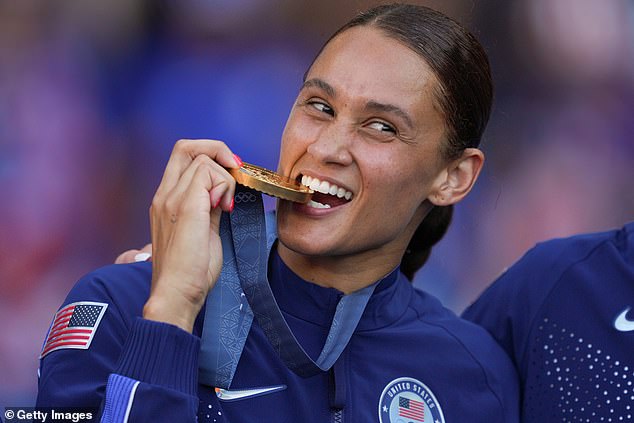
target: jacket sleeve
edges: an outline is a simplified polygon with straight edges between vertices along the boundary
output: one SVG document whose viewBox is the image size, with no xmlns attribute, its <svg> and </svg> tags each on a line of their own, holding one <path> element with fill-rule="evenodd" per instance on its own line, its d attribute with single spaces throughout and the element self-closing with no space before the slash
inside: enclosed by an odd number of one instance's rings
<svg viewBox="0 0 634 423">
<path fill-rule="evenodd" d="M 175 326 L 141 318 L 142 308 L 149 291 L 148 272 L 133 266 L 119 265 L 101 269 L 81 279 L 71 291 L 63 305 L 87 301 L 105 305 L 105 312 L 95 328 L 91 342 L 87 348 L 62 348 L 44 352 L 41 358 L 39 371 L 37 407 L 82 407 L 99 409 L 101 422 L 195 422 L 198 405 L 197 382 L 199 338 Z"/>
<path fill-rule="evenodd" d="M 117 368 L 108 377 L 103 405 L 102 422 L 113 423 L 126 422 L 172 422 L 176 421 L 195 422 L 198 403 L 197 388 L 197 372 L 199 339 L 172 325 L 137 318 L 123 348 Z"/>
</svg>

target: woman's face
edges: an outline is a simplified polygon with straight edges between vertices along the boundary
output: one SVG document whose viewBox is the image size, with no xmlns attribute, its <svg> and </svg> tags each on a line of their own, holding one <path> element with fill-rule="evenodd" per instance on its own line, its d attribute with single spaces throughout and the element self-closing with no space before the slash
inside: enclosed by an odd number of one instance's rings
<svg viewBox="0 0 634 423">
<path fill-rule="evenodd" d="M 446 163 L 439 154 L 444 132 L 444 122 L 432 99 L 437 80 L 423 59 L 407 47 L 372 27 L 355 27 L 340 34 L 326 46 L 309 71 L 288 119 L 282 138 L 279 172 L 294 179 L 300 178 L 316 190 L 324 190 L 329 194 L 316 194 L 313 198 L 317 202 L 306 205 L 282 201 L 278 205 L 278 235 L 283 246 L 305 256 L 344 256 L 358 254 L 396 254 L 399 260 L 412 234 L 430 207 L 426 200 L 438 186 Z"/>
</svg>

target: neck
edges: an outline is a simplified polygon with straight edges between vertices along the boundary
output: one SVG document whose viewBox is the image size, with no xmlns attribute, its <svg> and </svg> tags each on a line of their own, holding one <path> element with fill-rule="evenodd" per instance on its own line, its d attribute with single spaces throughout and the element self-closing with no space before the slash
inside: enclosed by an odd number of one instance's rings
<svg viewBox="0 0 634 423">
<path fill-rule="evenodd" d="M 386 276 L 399 265 L 403 252 L 399 251 L 390 252 L 374 250 L 349 256 L 308 256 L 292 250 L 279 241 L 278 246 L 278 253 L 283 261 L 290 269 L 304 280 L 326 288 L 335 288 L 345 294 L 349 294 L 372 284 Z"/>
</svg>

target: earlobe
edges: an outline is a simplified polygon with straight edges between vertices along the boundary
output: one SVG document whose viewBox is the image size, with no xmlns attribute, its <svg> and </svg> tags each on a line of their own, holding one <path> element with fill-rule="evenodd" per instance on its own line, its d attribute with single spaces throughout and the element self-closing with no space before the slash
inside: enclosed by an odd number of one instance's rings
<svg viewBox="0 0 634 423">
<path fill-rule="evenodd" d="M 453 160 L 444 170 L 439 178 L 437 188 L 430 193 L 428 200 L 433 204 L 437 206 L 446 206 L 458 203 L 470 192 L 476 181 L 482 168 L 484 161 L 484 155 L 481 150 L 474 148 L 466 148 L 458 159 Z"/>
</svg>

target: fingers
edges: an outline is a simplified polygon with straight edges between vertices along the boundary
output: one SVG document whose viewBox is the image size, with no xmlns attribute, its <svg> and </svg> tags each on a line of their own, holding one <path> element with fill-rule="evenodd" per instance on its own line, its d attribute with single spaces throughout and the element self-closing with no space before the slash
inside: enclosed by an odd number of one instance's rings
<svg viewBox="0 0 634 423">
<path fill-rule="evenodd" d="M 181 177 L 177 184 L 169 194 L 170 200 L 180 202 L 185 193 L 190 187 L 197 188 L 206 189 L 209 194 L 209 199 L 212 209 L 220 206 L 223 211 L 231 211 L 231 202 L 235 188 L 235 180 L 224 167 L 215 162 L 205 155 L 199 155 L 194 160 L 187 168 Z M 197 180 L 193 179 L 197 174 Z"/>
<path fill-rule="evenodd" d="M 147 244 L 141 249 L 131 249 L 124 252 L 119 255 L 115 260 L 115 264 L 124 264 L 136 262 L 145 261 L 151 260 L 152 252 L 152 244 Z"/>
<path fill-rule="evenodd" d="M 190 140 L 184 139 L 178 141 L 175 145 L 169 160 L 160 185 L 157 194 L 164 194 L 163 190 L 169 192 L 178 182 L 185 171 L 198 156 L 206 156 L 223 168 L 236 168 L 240 166 L 241 162 L 239 158 L 235 156 L 225 143 L 215 140 Z"/>
<path fill-rule="evenodd" d="M 141 253 L 145 253 L 150 255 L 151 257 L 152 251 L 152 245 L 151 243 L 147 243 L 141 250 L 140 249 Z"/>
<path fill-rule="evenodd" d="M 135 262 L 146 261 L 151 261 L 152 257 L 152 244 L 150 243 L 144 246 L 139 252 L 139 253 L 134 256 L 134 260 Z"/>
<path fill-rule="evenodd" d="M 226 170 L 206 156 L 200 155 L 194 159 L 186 169 L 173 189 L 166 195 L 156 194 L 150 210 L 151 231 L 153 243 L 158 247 L 153 259 L 154 263 L 157 267 L 162 267 L 164 259 L 173 264 L 175 260 L 168 259 L 167 255 L 172 256 L 171 251 L 177 256 L 188 255 L 192 258 L 208 250 L 209 238 L 214 233 L 218 236 L 217 224 L 212 225 L 212 221 L 216 223 L 222 210 L 230 212 L 233 208 L 233 197 L 235 190 L 235 181 Z M 203 259 L 199 262 L 197 267 L 203 264 Z M 209 233 L 211 226 L 216 230 Z"/>
<path fill-rule="evenodd" d="M 210 211 L 216 208 L 229 212 L 233 210 L 233 197 L 235 190 L 235 181 L 226 170 L 206 156 L 202 155 L 195 158 L 193 162 L 187 167 L 177 183 L 167 195 L 156 194 L 152 204 L 151 215 L 152 226 L 164 235 L 165 225 L 171 226 L 181 220 L 192 219 L 200 224 L 202 220 L 208 220 Z M 153 230 L 153 235 L 161 236 Z M 166 231 L 171 232 L 169 226 Z"/>
<path fill-rule="evenodd" d="M 135 249 L 131 249 L 126 251 L 122 253 L 116 258 L 114 263 L 117 264 L 123 264 L 132 263 L 135 261 L 134 258 L 138 253 L 139 255 L 140 250 Z"/>
<path fill-rule="evenodd" d="M 236 167 L 240 159 L 235 156 L 223 142 L 210 140 L 180 140 L 176 144 L 165 171 L 163 179 L 153 199 L 150 211 L 150 219 L 152 231 L 152 239 L 159 245 L 163 245 L 163 240 L 168 241 L 171 236 L 170 229 L 165 230 L 164 225 L 173 223 L 186 212 L 184 208 L 188 204 L 190 209 L 198 207 L 198 212 L 202 211 L 209 213 L 211 208 L 219 207 L 225 211 L 231 211 L 233 207 L 233 195 L 235 191 L 235 181 L 222 165 L 230 164 L 226 167 Z M 195 197 L 191 197 L 185 202 L 185 194 L 191 186 L 198 172 L 196 185 L 199 189 Z M 191 206 L 191 201 L 198 201 L 198 206 Z M 207 196 L 205 200 L 201 198 L 203 194 Z M 221 162 L 216 162 L 213 158 L 217 158 Z"/>
</svg>

